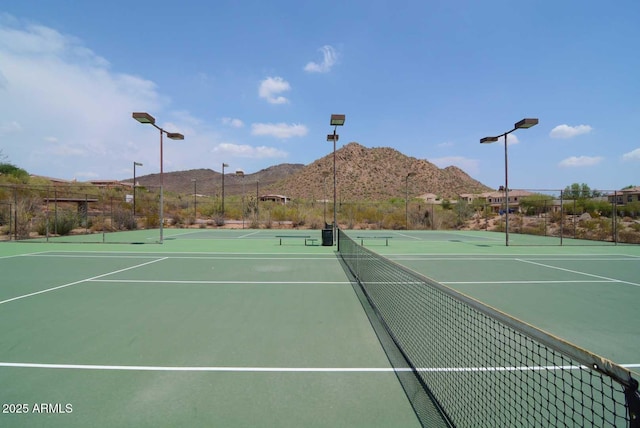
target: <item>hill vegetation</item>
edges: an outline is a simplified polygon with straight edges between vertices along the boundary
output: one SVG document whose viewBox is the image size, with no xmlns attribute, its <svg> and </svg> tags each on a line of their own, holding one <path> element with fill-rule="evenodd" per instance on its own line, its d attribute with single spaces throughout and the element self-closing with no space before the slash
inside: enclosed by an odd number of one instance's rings
<svg viewBox="0 0 640 428">
<path fill-rule="evenodd" d="M 337 198 L 341 201 L 382 201 L 394 198 L 404 198 L 408 190 L 410 198 L 427 193 L 434 194 L 442 198 L 455 199 L 462 193 L 479 193 L 492 189 L 475 180 L 459 168 L 452 166 L 442 169 L 427 161 L 407 156 L 392 148 L 367 148 L 357 143 L 349 143 L 336 151 L 336 174 L 338 193 Z M 333 153 L 306 166 L 301 164 L 280 164 L 240 178 L 233 173 L 225 173 L 225 194 L 230 195 L 242 193 L 242 179 L 245 184 L 245 190 L 254 189 L 257 181 L 260 194 L 272 193 L 284 195 L 292 199 L 311 200 L 331 199 L 333 194 Z M 193 184 L 192 179 L 196 179 L 197 194 L 220 195 L 222 182 L 221 174 L 206 168 L 188 171 L 164 173 L 165 190 L 180 193 L 193 193 Z M 137 178 L 141 186 L 159 186 L 160 178 L 158 173 Z M 407 180 L 408 173 L 415 173 Z"/>
</svg>

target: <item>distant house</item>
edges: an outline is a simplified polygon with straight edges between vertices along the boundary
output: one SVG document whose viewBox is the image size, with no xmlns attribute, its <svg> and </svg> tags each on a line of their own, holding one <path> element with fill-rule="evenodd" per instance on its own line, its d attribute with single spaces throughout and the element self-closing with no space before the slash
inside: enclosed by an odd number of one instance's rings
<svg viewBox="0 0 640 428">
<path fill-rule="evenodd" d="M 127 182 L 123 182 L 116 180 L 93 180 L 89 181 L 89 183 L 97 187 L 104 188 L 133 188 L 132 183 Z"/>
<path fill-rule="evenodd" d="M 471 204 L 474 200 L 482 200 L 488 207 L 492 211 L 498 213 L 503 212 L 506 206 L 505 201 L 505 193 L 502 189 L 497 191 L 487 192 L 476 194 L 460 194 L 460 200 Z M 533 193 L 528 191 L 514 189 L 509 191 L 509 210 L 514 212 L 519 210 L 520 199 L 524 197 L 533 195 Z"/>
<path fill-rule="evenodd" d="M 475 200 L 479 200 L 477 199 L 483 200 L 486 202 L 487 198 L 494 192 L 482 192 L 484 193 L 476 194 L 462 194 L 459 196 L 461 201 L 468 203 L 471 203 Z"/>
<path fill-rule="evenodd" d="M 259 201 L 270 201 L 277 202 L 282 204 L 286 204 L 290 199 L 283 195 L 279 195 L 270 194 L 266 195 L 261 195 L 259 199 L 261 200 Z"/>
<path fill-rule="evenodd" d="M 613 194 L 607 195 L 607 198 L 610 203 L 615 203 L 619 205 L 625 205 L 629 203 L 636 202 L 640 202 L 640 186 L 636 186 L 634 187 L 628 188 L 617 191 Z"/>
<path fill-rule="evenodd" d="M 432 193 L 426 193 L 415 197 L 416 199 L 420 199 L 425 201 L 425 202 L 433 204 L 437 204 L 441 202 L 440 201 L 436 195 Z"/>
</svg>

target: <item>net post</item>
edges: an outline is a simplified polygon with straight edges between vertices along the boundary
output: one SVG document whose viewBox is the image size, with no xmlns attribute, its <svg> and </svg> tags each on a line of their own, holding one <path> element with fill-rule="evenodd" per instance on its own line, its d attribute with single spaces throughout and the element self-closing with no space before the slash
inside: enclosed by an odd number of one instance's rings
<svg viewBox="0 0 640 428">
<path fill-rule="evenodd" d="M 626 406 L 628 411 L 629 423 L 629 428 L 640 428 L 640 393 L 638 390 L 638 381 L 632 378 L 631 377 L 629 386 L 625 386 L 625 392 Z"/>
</svg>

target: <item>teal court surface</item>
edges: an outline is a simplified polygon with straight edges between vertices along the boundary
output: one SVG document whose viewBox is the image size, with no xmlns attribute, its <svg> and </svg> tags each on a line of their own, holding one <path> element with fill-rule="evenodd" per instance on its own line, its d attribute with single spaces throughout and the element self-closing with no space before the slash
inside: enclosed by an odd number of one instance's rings
<svg viewBox="0 0 640 428">
<path fill-rule="evenodd" d="M 417 427 L 421 424 L 397 376 L 402 369 L 392 365 L 345 269 L 333 246 L 322 246 L 321 231 L 165 229 L 163 244 L 155 244 L 158 233 L 141 231 L 108 239 L 145 245 L 106 243 L 65 243 L 1 243 L 0 252 L 0 426 L 118 427 L 205 426 L 236 427 L 256 426 L 297 427 Z M 357 243 L 440 283 L 626 367 L 640 378 L 640 247 L 620 245 L 559 246 L 534 239 L 531 246 L 504 246 L 504 235 L 482 232 L 346 231 Z M 305 241 L 308 234 L 319 241 Z"/>
</svg>

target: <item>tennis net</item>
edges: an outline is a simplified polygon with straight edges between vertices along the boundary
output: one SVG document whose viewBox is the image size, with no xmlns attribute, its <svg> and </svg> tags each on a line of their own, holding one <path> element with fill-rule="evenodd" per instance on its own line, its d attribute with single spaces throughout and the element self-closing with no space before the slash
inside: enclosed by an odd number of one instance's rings
<svg viewBox="0 0 640 428">
<path fill-rule="evenodd" d="M 627 369 L 522 322 L 379 255 L 358 244 L 339 230 L 338 252 L 399 352 L 403 355 L 423 393 L 421 398 L 408 394 L 416 413 L 425 426 L 429 423 L 420 416 L 429 412 L 424 410 L 425 396 L 429 398 L 452 426 L 531 426 L 540 427 L 579 426 L 640 427 L 640 398 L 637 381 Z"/>
</svg>

